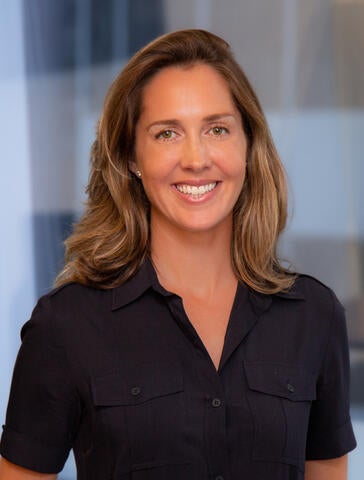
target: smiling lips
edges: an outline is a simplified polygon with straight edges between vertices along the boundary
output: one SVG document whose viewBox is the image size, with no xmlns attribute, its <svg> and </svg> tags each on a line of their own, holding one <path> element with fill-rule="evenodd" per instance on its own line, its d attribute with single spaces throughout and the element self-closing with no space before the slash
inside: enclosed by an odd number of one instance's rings
<svg viewBox="0 0 364 480">
<path fill-rule="evenodd" d="M 214 182 L 203 185 L 195 186 L 197 185 L 180 184 L 176 184 L 175 187 L 180 193 L 190 196 L 193 199 L 197 199 L 210 192 L 216 188 L 217 184 L 217 182 Z"/>
</svg>

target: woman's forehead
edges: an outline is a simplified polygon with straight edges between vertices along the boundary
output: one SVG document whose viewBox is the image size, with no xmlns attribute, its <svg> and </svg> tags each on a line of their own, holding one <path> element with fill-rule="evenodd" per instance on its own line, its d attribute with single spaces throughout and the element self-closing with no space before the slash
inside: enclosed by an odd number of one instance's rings
<svg viewBox="0 0 364 480">
<path fill-rule="evenodd" d="M 199 64 L 190 66 L 173 66 L 164 68 L 157 73 L 148 83 L 143 90 L 142 99 L 142 114 L 149 116 L 154 114 L 165 116 L 169 118 L 174 115 L 200 114 L 206 116 L 220 113 L 236 113 L 236 108 L 228 85 L 224 78 L 212 66 L 205 64 Z"/>
</svg>

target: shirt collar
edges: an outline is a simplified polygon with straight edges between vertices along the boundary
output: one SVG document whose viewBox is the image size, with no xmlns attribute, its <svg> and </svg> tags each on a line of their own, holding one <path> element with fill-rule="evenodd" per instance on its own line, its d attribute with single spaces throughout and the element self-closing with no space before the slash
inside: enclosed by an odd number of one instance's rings
<svg viewBox="0 0 364 480">
<path fill-rule="evenodd" d="M 174 294 L 164 289 L 160 284 L 155 270 L 151 260 L 148 256 L 143 264 L 134 276 L 121 285 L 113 289 L 112 302 L 112 310 L 115 310 L 124 306 L 132 302 L 143 295 L 148 289 L 152 288 L 164 296 L 170 296 Z"/>
<path fill-rule="evenodd" d="M 152 287 L 156 279 L 156 274 L 148 258 L 142 265 L 135 275 L 119 286 L 114 288 L 112 294 L 112 310 L 115 310 L 132 302 L 144 294 L 148 289 Z"/>
<path fill-rule="evenodd" d="M 132 302 L 143 295 L 146 291 L 152 288 L 164 296 L 168 296 L 173 295 L 160 285 L 155 270 L 149 257 L 145 261 L 135 275 L 120 286 L 114 288 L 112 292 L 112 311 L 120 308 Z M 260 293 L 253 290 L 249 289 L 249 298 L 256 313 L 261 314 L 270 307 L 273 298 L 277 297 L 290 300 L 304 300 L 305 298 L 301 283 L 298 278 L 290 290 L 270 295 Z"/>
</svg>

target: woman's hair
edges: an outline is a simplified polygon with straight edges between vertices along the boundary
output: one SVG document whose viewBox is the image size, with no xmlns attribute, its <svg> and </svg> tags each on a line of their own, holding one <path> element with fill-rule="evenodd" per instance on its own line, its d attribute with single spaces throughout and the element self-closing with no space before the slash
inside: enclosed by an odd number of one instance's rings
<svg viewBox="0 0 364 480">
<path fill-rule="evenodd" d="M 264 293 L 273 293 L 290 288 L 296 277 L 278 262 L 276 250 L 278 237 L 285 225 L 287 213 L 287 197 L 284 171 L 273 142 L 260 104 L 246 76 L 236 61 L 228 43 L 212 33 L 201 30 L 182 30 L 159 37 L 134 55 L 112 84 L 108 92 L 91 153 L 91 167 L 89 181 L 86 191 L 88 197 L 85 212 L 66 241 L 66 263 L 56 280 L 56 286 L 72 281 L 101 288 L 111 288 L 124 282 L 135 274 L 149 253 L 150 243 L 149 217 L 150 206 L 141 183 L 128 169 L 135 156 L 135 128 L 141 113 L 143 88 L 160 69 L 172 66 L 190 66 L 196 64 L 207 64 L 216 70 L 225 80 L 230 90 L 234 102 L 240 112 L 248 146 L 245 182 L 233 212 L 233 233 L 231 254 L 234 270 L 239 279 L 255 290 Z"/>
</svg>

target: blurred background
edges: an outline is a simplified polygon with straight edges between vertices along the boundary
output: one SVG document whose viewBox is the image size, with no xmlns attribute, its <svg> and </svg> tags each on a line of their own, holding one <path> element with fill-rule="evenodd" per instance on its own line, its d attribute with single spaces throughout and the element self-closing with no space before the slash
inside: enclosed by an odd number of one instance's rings
<svg viewBox="0 0 364 480">
<path fill-rule="evenodd" d="M 333 288 L 346 308 L 349 334 L 352 371 L 352 416 L 359 446 L 350 456 L 349 480 L 361 480 L 364 466 L 364 92 L 364 0 L 182 0 L 0 0 L 0 136 L 1 140 L 0 199 L 1 230 L 0 309 L 0 418 L 3 424 L 14 359 L 20 344 L 19 333 L 21 325 L 28 319 L 37 297 L 49 290 L 56 273 L 62 265 L 63 247 L 62 242 L 82 209 L 88 172 L 89 152 L 106 89 L 129 57 L 142 45 L 162 33 L 183 28 L 206 28 L 228 40 L 261 99 L 277 146 L 289 176 L 291 209 L 290 222 L 280 244 L 281 256 L 289 260 L 297 270 L 314 275 Z M 59 479 L 70 480 L 76 478 L 72 455 Z"/>
</svg>

